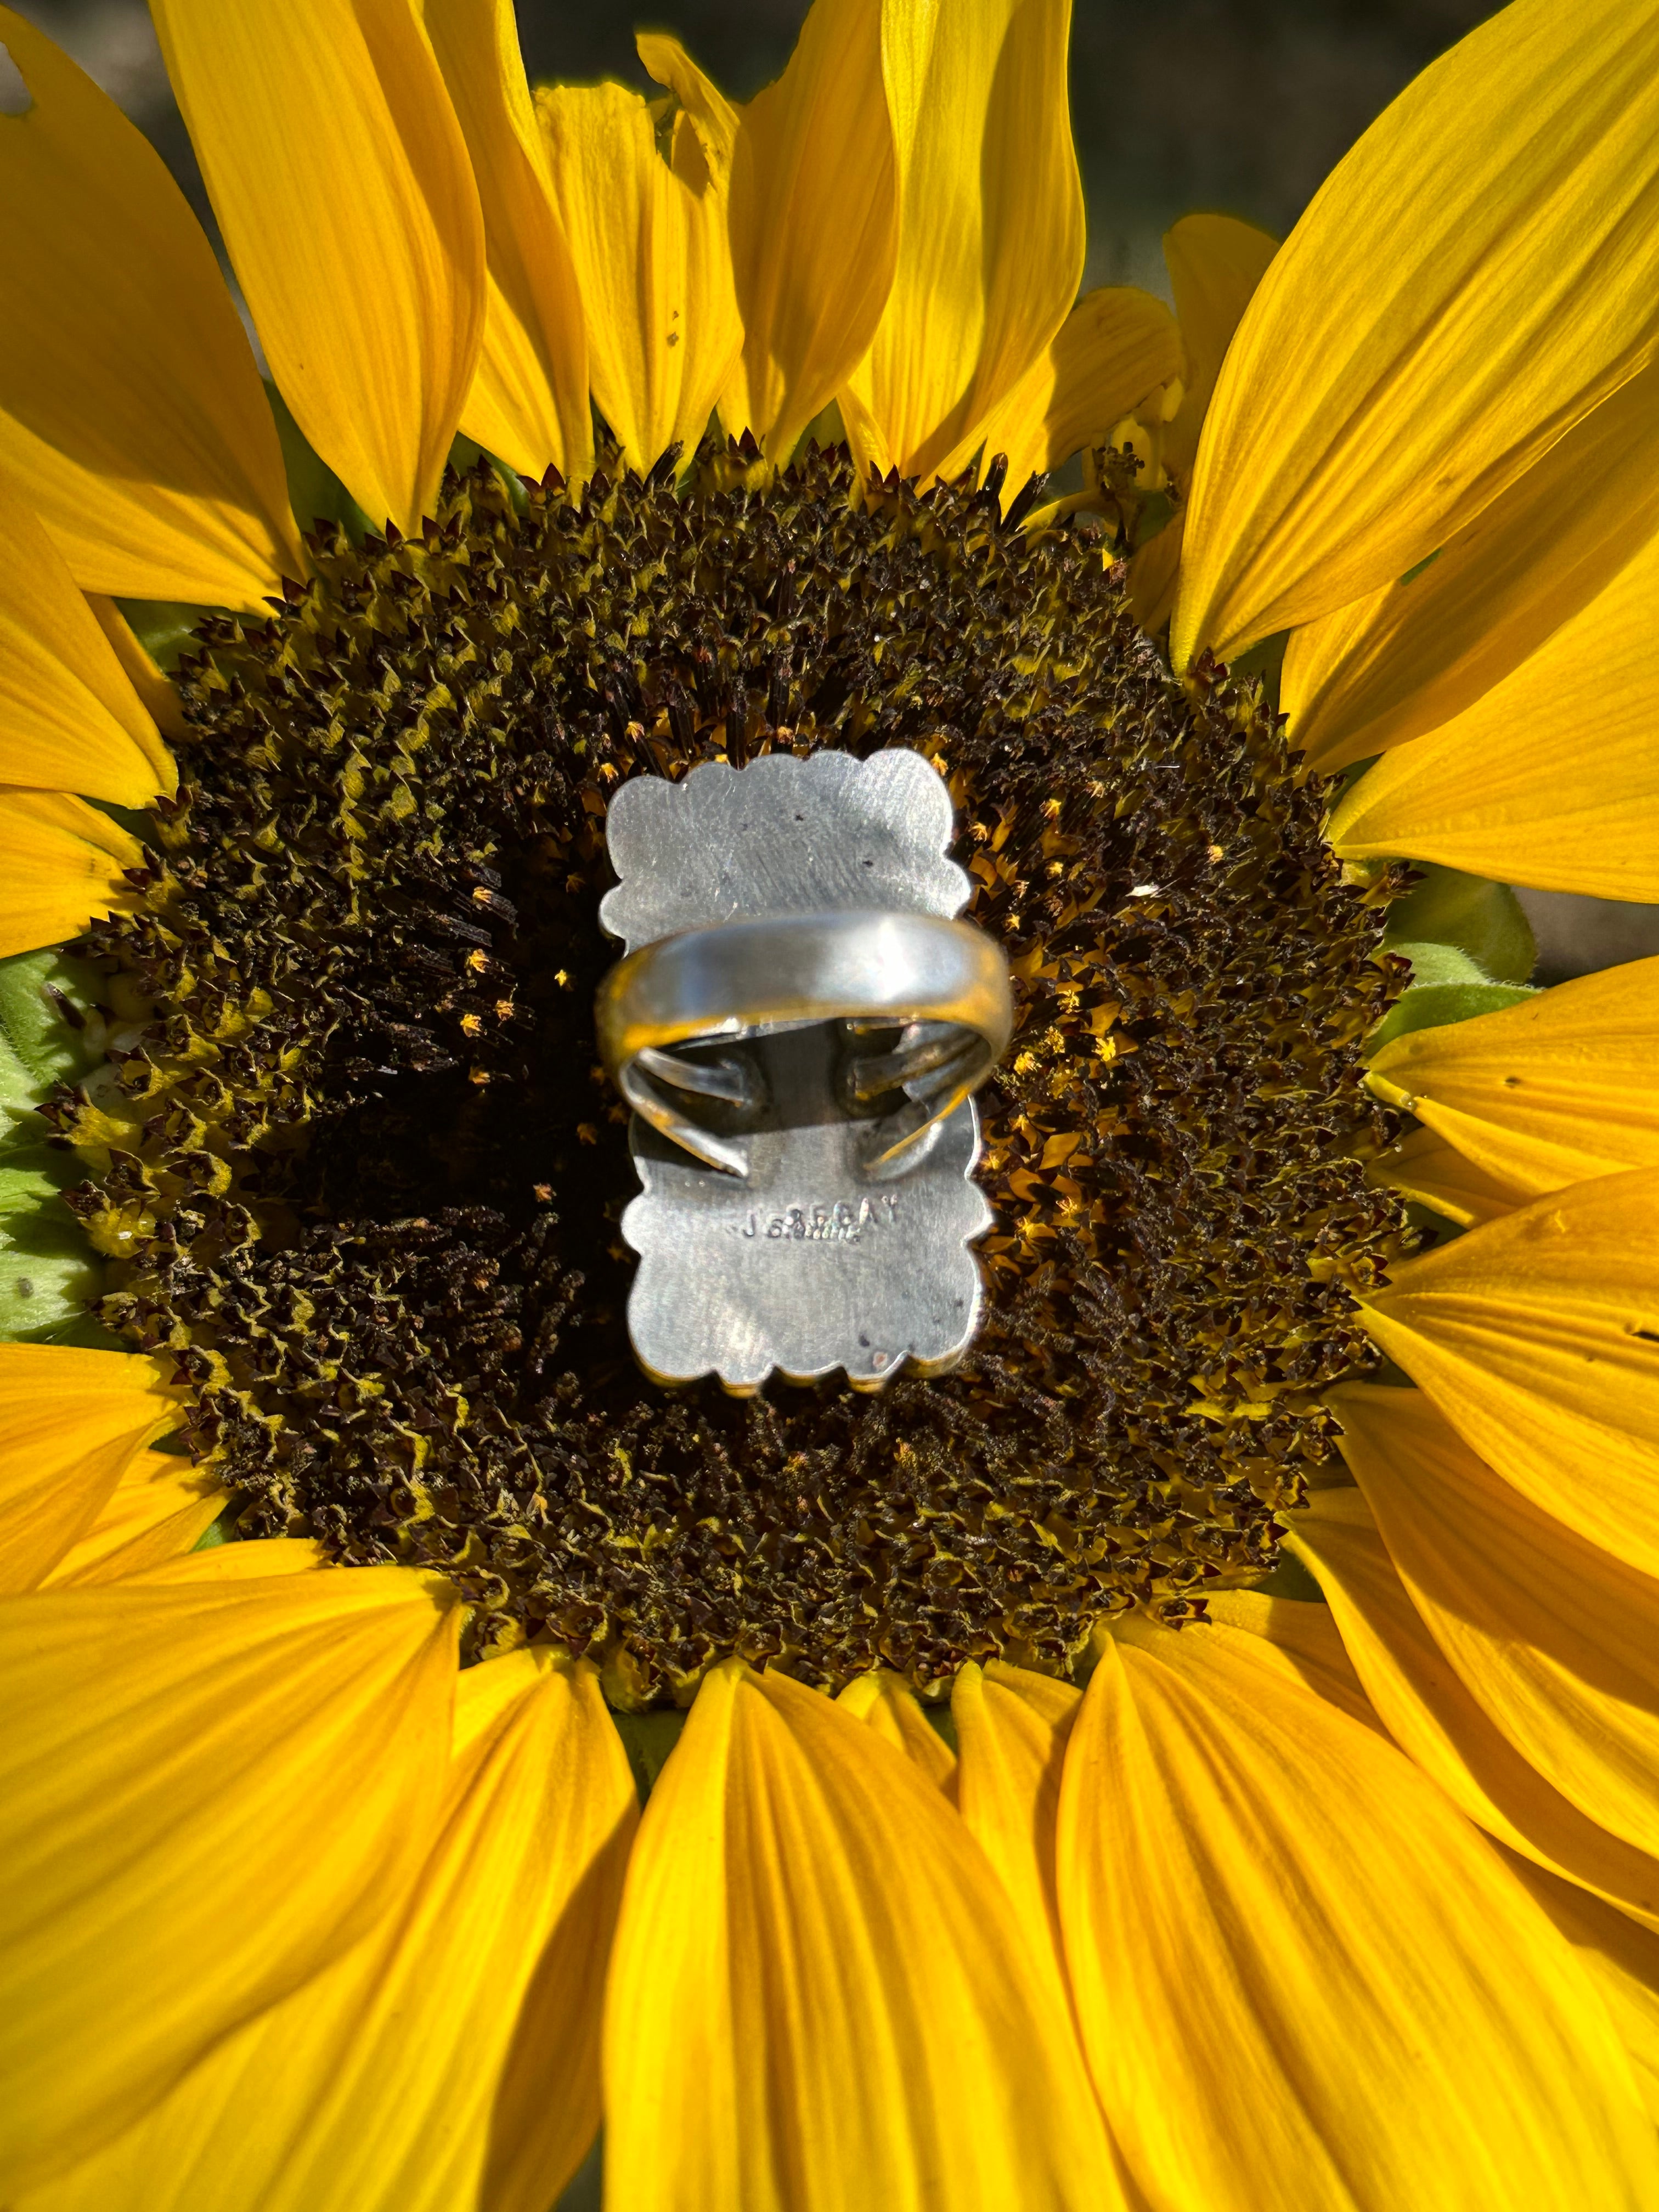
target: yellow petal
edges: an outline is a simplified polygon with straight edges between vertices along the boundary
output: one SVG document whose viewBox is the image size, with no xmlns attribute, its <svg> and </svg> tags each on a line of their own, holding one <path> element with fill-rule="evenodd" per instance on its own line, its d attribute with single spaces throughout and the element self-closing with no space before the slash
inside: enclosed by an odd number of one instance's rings
<svg viewBox="0 0 1659 2212">
<path fill-rule="evenodd" d="M 556 199 L 573 252 L 587 312 L 593 398 L 632 465 L 644 471 L 674 442 L 690 459 L 702 439 L 744 342 L 732 286 L 724 184 L 713 173 L 690 118 L 677 117 L 669 161 L 657 149 L 655 117 L 641 95 L 608 82 L 597 86 L 544 88 L 537 96 Z"/>
<path fill-rule="evenodd" d="M 479 357 L 486 302 L 483 220 L 465 144 L 425 34 L 407 0 L 287 0 L 282 8 L 224 6 L 222 0 L 155 0 L 153 14 L 171 78 L 231 258 L 276 383 L 307 440 L 372 518 L 411 532 L 430 510 Z"/>
<path fill-rule="evenodd" d="M 40 1581 L 44 1588 L 108 1583 L 147 1575 L 157 1567 L 188 1553 L 228 1502 L 231 1494 L 175 1451 L 143 1450 L 135 1455 L 86 1530 Z"/>
<path fill-rule="evenodd" d="M 1640 1170 L 1583 1183 L 1493 1221 L 1396 1268 L 1393 1282 L 1364 1300 L 1366 1326 L 1486 1464 L 1547 1513 L 1648 1573 L 1659 1573 L 1659 1171 Z"/>
<path fill-rule="evenodd" d="M 465 434 L 521 472 L 538 478 L 552 465 L 568 478 L 586 475 L 592 458 L 586 328 L 571 252 L 552 198 L 541 137 L 526 78 L 512 0 L 422 0 L 425 23 L 466 142 L 484 216 L 488 306 L 476 376 L 459 420 Z"/>
<path fill-rule="evenodd" d="M 1232 336 L 1279 246 L 1279 240 L 1252 225 L 1230 216 L 1202 214 L 1182 217 L 1164 235 L 1163 250 L 1188 368 L 1182 402 L 1164 440 L 1164 458 L 1169 466 L 1184 474 L 1193 465 L 1203 422 Z"/>
<path fill-rule="evenodd" d="M 1187 568 L 1173 635 L 1180 666 L 1206 643 L 1225 659 L 1259 638 L 1317 619 L 1400 577 L 1470 522 L 1589 410 L 1644 365 L 1659 335 L 1659 175 L 1650 154 L 1659 127 L 1659 20 L 1615 0 L 1563 9 L 1555 0 L 1516 0 L 1422 73 L 1368 131 L 1329 178 L 1267 271 L 1228 354 L 1200 445 L 1189 513 Z"/>
<path fill-rule="evenodd" d="M 1309 768 L 1327 774 L 1450 722 L 1528 659 L 1545 639 L 1595 599 L 1659 527 L 1659 369 L 1650 367 L 1594 410 L 1418 573 L 1292 634 L 1284 660 L 1280 703 L 1290 717 L 1290 740 L 1306 752 Z"/>
<path fill-rule="evenodd" d="M 1340 1489 L 1316 1492 L 1310 1514 L 1297 1516 L 1287 1542 L 1314 1571 L 1373 1707 L 1405 1754 L 1466 1814 L 1499 1842 L 1659 1925 L 1659 1863 L 1601 1827 L 1553 1788 L 1497 1729 L 1434 1641 L 1401 1582 L 1359 1492 Z M 1350 1405 L 1365 1386 L 1340 1394 Z M 1370 1393 L 1413 1399 L 1416 1392 Z"/>
<path fill-rule="evenodd" d="M 1602 1827 L 1652 1855 L 1659 1844 L 1659 1582 L 1576 1535 L 1486 1468 L 1418 1392 L 1334 1394 L 1344 1426 L 1343 1451 L 1415 1607 L 1464 1684 L 1497 1727 L 1553 1786 Z"/>
<path fill-rule="evenodd" d="M 1659 1165 L 1659 1100 L 1653 1077 L 1659 1062 L 1659 958 L 1632 963 L 1566 982 L 1498 1012 L 1397 1037 L 1376 1054 L 1370 1072 L 1370 1085 L 1388 1103 L 1403 1105 L 1478 1166 L 1528 1197 L 1628 1168 Z"/>
<path fill-rule="evenodd" d="M 1182 511 L 1133 554 L 1129 565 L 1128 592 L 1131 607 L 1142 629 L 1155 635 L 1170 618 L 1178 580 L 1180 562 L 1184 539 L 1185 516 Z"/>
<path fill-rule="evenodd" d="M 1524 2205 L 1531 2211 L 1648 2204 L 1659 2181 L 1659 2153 L 1607 2021 L 1571 1953 L 1484 1840 L 1384 1739 L 1285 1676 L 1255 1638 L 1220 1625 L 1173 1631 L 1145 1622 L 1102 1656 L 1067 1750 L 1058 1842 L 1062 1923 L 1085 2045 L 1111 2124 L 1137 2181 L 1155 2204 L 1235 2212 L 1293 2201 L 1298 2212 L 1395 2212 L 1404 2205 Z"/>
<path fill-rule="evenodd" d="M 1065 1751 L 1082 1697 L 1074 1686 L 994 1661 L 984 1669 L 970 1662 L 956 1676 L 951 1701 L 960 1752 L 958 1799 L 963 1820 L 989 1859 L 1020 1917 L 1028 1958 L 1046 1969 L 1052 1966 L 1056 2002 L 1068 2004 L 1055 1881 L 1055 1839 Z"/>
<path fill-rule="evenodd" d="M 939 1787 L 951 1804 L 956 1802 L 957 1756 L 926 1717 L 918 1700 L 902 1678 L 890 1669 L 876 1669 L 851 1681 L 836 1700 L 841 1709 L 872 1727 L 878 1735 L 911 1759 Z"/>
<path fill-rule="evenodd" d="M 483 2196 L 496 2212 L 547 2212 L 599 2124 L 598 2041 L 605 1954 L 638 1808 L 626 1759 L 592 1674 L 544 1651 L 522 1651 L 461 1674 L 457 1688 L 457 1741 L 434 1843 L 406 1894 L 364 1943 L 215 2050 L 155 2111 L 102 2154 L 26 2201 L 25 2212 L 443 2212 L 477 2202 L 492 2153 L 500 2163 Z M 562 1986 L 536 2027 L 536 2106 L 516 2111 L 508 2135 L 530 2130 L 510 2157 L 501 2124 L 501 2078 L 538 1987 L 556 1977 Z"/>
<path fill-rule="evenodd" d="M 1384 1150 L 1368 1165 L 1367 1180 L 1426 1204 L 1465 1227 L 1498 1218 L 1524 1203 L 1532 1194 L 1475 1164 L 1433 1127 L 1419 1128 Z"/>
<path fill-rule="evenodd" d="M 728 100 L 690 58 L 678 40 L 666 33 L 637 33 L 635 43 L 643 68 L 654 81 L 669 90 L 694 125 L 716 183 L 729 190 L 734 152 L 744 112 Z"/>
<path fill-rule="evenodd" d="M 1572 1947 L 1586 1971 L 1630 2059 L 1636 2085 L 1650 2118 L 1659 2123 L 1659 1935 L 1634 1923 L 1613 1907 L 1518 1859 L 1514 1863 L 1518 1876 Z"/>
<path fill-rule="evenodd" d="M 13 785 L 80 793 L 131 807 L 144 807 L 160 793 L 171 793 L 178 781 L 171 757 L 64 561 L 13 481 L 0 473 L 0 746 L 6 776 Z"/>
<path fill-rule="evenodd" d="M 315 1540 L 259 1539 L 229 1542 L 191 1555 L 173 1558 L 146 1569 L 141 1579 L 149 1588 L 185 1587 L 199 1590 L 210 1583 L 267 1583 L 278 1577 L 313 1576 L 333 1570 L 333 1563 Z M 441 1602 L 448 1603 L 442 1585 L 431 1578 L 415 1577 Z"/>
<path fill-rule="evenodd" d="M 88 595 L 88 605 L 122 670 L 159 732 L 170 740 L 182 736 L 185 726 L 182 706 L 176 687 L 142 643 L 115 601 L 104 596 Z M 169 775 L 174 774 L 171 757 L 162 748 Z M 160 788 L 171 792 L 173 786 L 164 782 Z"/>
<path fill-rule="evenodd" d="M 1047 473 L 1111 428 L 1158 387 L 1182 376 L 1184 363 L 1180 333 L 1168 309 L 1156 297 L 1132 287 L 1091 290 L 1079 301 L 1047 348 L 980 428 L 988 459 L 1000 452 L 1007 456 L 1006 496 L 1018 495 L 1033 474 Z"/>
<path fill-rule="evenodd" d="M 1377 1717 L 1346 1650 L 1330 1607 L 1316 1601 L 1288 1599 L 1250 1589 L 1218 1592 L 1205 1600 L 1209 1621 L 1257 1638 L 1261 1647 L 1255 1655 L 1368 1727 L 1379 1726 Z"/>
<path fill-rule="evenodd" d="M 990 1866 L 933 1783 L 872 1729 L 800 1685 L 728 1663 L 708 1677 L 644 1814 L 617 1933 L 605 2022 L 606 2198 L 634 2212 L 828 2212 L 857 2203 L 896 2212 L 1113 2205 L 1109 2158 L 1070 2033 L 1025 1958 L 1018 1922 Z"/>
<path fill-rule="evenodd" d="M 1346 793 L 1331 816 L 1330 840 L 1344 857 L 1404 854 L 1524 884 L 1634 901 L 1659 902 L 1659 752 L 1650 735 L 1659 712 L 1659 668 L 1649 647 L 1652 605 L 1659 587 L 1659 538 L 1632 558 L 1601 593 L 1553 633 L 1528 659 L 1452 721 L 1386 755 Z"/>
<path fill-rule="evenodd" d="M 289 506 L 279 443 L 252 352 L 210 247 L 161 160 L 137 129 L 52 42 L 10 8 L 0 8 L 0 36 L 34 100 L 26 115 L 0 118 L 0 464 L 16 477 L 85 590 L 264 610 L 263 601 L 304 565 Z"/>
<path fill-rule="evenodd" d="M 1072 138 L 1066 80 L 1071 0 L 982 0 L 972 8 L 915 5 L 911 0 L 884 0 L 882 33 L 884 70 L 897 149 L 901 213 L 898 251 L 890 293 L 867 356 L 848 381 L 903 476 L 954 475 L 971 456 L 988 418 L 1044 353 L 1075 301 L 1085 252 L 1083 200 Z"/>
<path fill-rule="evenodd" d="M 641 39 L 640 57 L 656 80 L 671 87 L 696 126 L 715 173 L 729 159 L 728 241 L 744 349 L 720 404 L 724 426 L 735 436 L 750 429 L 772 457 L 781 461 L 870 345 L 891 283 L 897 236 L 897 185 L 889 110 L 882 78 L 882 0 L 814 0 L 782 77 L 739 110 L 725 102 L 672 38 Z"/>
<path fill-rule="evenodd" d="M 208 1552 L 145 1582 L 20 1595 L 0 1606 L 0 1678 L 7 1706 L 0 1741 L 0 1850 L 9 1873 L 0 1914 L 0 2047 L 9 2090 L 0 2119 L 0 2191 L 44 2181 L 131 2124 L 226 2033 L 296 1987 L 370 1928 L 418 1863 L 429 1839 L 447 1747 L 458 1613 L 402 1569 L 363 1569 L 224 1579 L 216 1554 Z"/>
<path fill-rule="evenodd" d="M 138 842 L 111 819 L 73 796 L 0 787 L 0 957 L 63 942 L 81 932 L 92 917 L 134 904 L 136 896 L 124 872 L 140 865 L 143 856 Z"/>
<path fill-rule="evenodd" d="M 24 1591 L 40 1582 L 94 1524 L 124 1475 L 156 1436 L 179 1425 L 180 1398 L 164 1382 L 171 1364 L 136 1356 L 52 1346 L 9 1343 L 0 1346 L 0 1591 Z"/>
</svg>

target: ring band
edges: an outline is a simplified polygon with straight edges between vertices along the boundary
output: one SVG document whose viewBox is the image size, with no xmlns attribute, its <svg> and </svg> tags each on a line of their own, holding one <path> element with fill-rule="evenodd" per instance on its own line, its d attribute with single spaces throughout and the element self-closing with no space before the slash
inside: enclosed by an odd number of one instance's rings
<svg viewBox="0 0 1659 2212">
<path fill-rule="evenodd" d="M 742 1176 L 748 1172 L 744 1146 L 701 1127 L 689 1112 L 687 1093 L 742 1109 L 758 1104 L 752 1073 L 738 1062 L 677 1058 L 673 1048 L 837 1020 L 848 1024 L 850 1048 L 842 1073 L 842 1103 L 852 1111 L 873 1112 L 882 1098 L 902 1092 L 905 1103 L 881 1118 L 872 1133 L 872 1171 L 890 1173 L 915 1157 L 918 1140 L 980 1085 L 998 1062 L 1012 1033 L 1012 1000 L 1006 964 L 994 941 L 969 924 L 930 914 L 867 908 L 735 921 L 659 939 L 622 959 L 602 982 L 595 1002 L 600 1057 L 626 1100 L 647 1121 L 704 1162 Z M 864 1031 L 902 1030 L 896 1049 L 859 1052 Z"/>
</svg>

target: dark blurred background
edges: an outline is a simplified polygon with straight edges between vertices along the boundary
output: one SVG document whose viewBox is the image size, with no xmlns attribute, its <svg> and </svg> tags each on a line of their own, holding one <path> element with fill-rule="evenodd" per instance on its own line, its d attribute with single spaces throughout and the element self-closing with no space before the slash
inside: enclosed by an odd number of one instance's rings
<svg viewBox="0 0 1659 2212">
<path fill-rule="evenodd" d="M 1234 213 L 1283 236 L 1340 155 L 1413 74 L 1492 10 L 1480 0 L 1075 0 L 1071 72 L 1073 123 L 1089 207 L 1088 284 L 1135 283 L 1168 296 L 1158 240 L 1172 220 L 1195 209 Z M 614 76 L 645 88 L 632 43 L 635 27 L 672 29 L 732 96 L 745 98 L 782 69 L 805 10 L 805 0 L 644 0 L 638 15 L 612 0 L 516 0 L 523 46 L 532 79 Z M 12 0 L 21 14 L 49 32 L 120 104 L 154 142 L 211 228 L 211 219 L 143 0 Z M 1543 981 L 1659 951 L 1659 910 L 1525 893 L 1540 939 Z"/>
</svg>

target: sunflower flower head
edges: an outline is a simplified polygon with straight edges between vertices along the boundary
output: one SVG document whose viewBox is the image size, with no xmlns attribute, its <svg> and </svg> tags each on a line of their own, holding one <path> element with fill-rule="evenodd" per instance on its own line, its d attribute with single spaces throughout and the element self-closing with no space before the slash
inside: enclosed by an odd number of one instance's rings
<svg viewBox="0 0 1659 2212">
<path fill-rule="evenodd" d="M 0 1909 L 0 2198 L 24 2212 L 546 2212 L 605 2123 L 606 2202 L 621 2212 L 991 2212 L 991 2207 L 1633 2208 L 1659 2203 L 1659 1689 L 1656 1585 L 1659 963 L 1539 994 L 1510 881 L 1654 898 L 1651 569 L 1659 534 L 1659 33 L 1629 0 L 1517 1 L 1410 87 L 1343 163 L 1285 246 L 1226 217 L 1188 217 L 1165 241 L 1175 307 L 1121 287 L 1089 292 L 1066 92 L 1066 0 L 816 0 L 780 80 L 739 106 L 668 36 L 638 42 L 657 90 L 526 83 L 507 0 L 152 0 L 161 41 L 269 378 L 185 205 L 139 136 L 42 35 L 0 7 L 29 106 L 0 127 L 0 964 L 1 1674 L 20 1698 L 0 1741 L 18 1906 Z M 975 923 L 1012 975 L 1013 1040 L 982 1096 L 983 1318 L 961 1365 L 884 1384 L 665 1385 L 630 1351 L 629 1114 L 599 1062 L 609 807 L 637 779 L 902 746 L 947 787 Z"/>
</svg>

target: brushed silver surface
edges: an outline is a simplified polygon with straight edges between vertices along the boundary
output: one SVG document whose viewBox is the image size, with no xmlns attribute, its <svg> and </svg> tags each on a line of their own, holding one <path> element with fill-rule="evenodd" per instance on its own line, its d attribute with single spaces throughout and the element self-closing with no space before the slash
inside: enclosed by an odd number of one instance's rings
<svg viewBox="0 0 1659 2212">
<path fill-rule="evenodd" d="M 970 1242 L 991 1224 L 990 1209 L 970 1176 L 980 1144 L 970 1096 L 1006 1045 L 1012 1013 L 1006 964 L 989 939 L 954 918 L 969 895 L 966 874 L 945 857 L 953 813 L 942 779 L 918 754 L 890 750 L 862 763 L 844 753 L 767 757 L 741 770 L 707 763 L 678 783 L 640 777 L 611 799 L 606 836 L 619 882 L 601 905 L 601 921 L 628 948 L 599 995 L 602 1050 L 635 1112 L 629 1136 L 642 1190 L 623 1214 L 623 1235 L 641 1259 L 629 1304 L 629 1335 L 645 1370 L 666 1383 L 714 1373 L 729 1391 L 751 1395 L 775 1370 L 801 1382 L 843 1370 L 854 1388 L 878 1389 L 902 1370 L 939 1373 L 962 1357 L 977 1326 L 981 1291 Z"/>
</svg>

